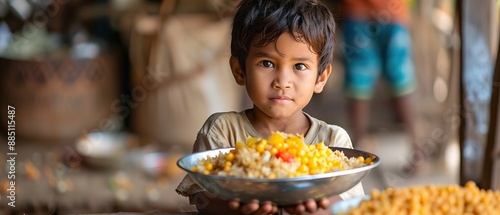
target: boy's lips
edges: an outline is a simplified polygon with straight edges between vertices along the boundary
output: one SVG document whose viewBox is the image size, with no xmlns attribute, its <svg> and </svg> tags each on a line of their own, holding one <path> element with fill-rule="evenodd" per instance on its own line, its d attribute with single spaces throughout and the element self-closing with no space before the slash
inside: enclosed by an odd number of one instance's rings
<svg viewBox="0 0 500 215">
<path fill-rule="evenodd" d="M 277 96 L 275 97 L 271 97 L 270 100 L 273 100 L 271 101 L 281 103 L 284 102 L 290 102 L 294 100 L 290 97 L 286 96 Z"/>
</svg>

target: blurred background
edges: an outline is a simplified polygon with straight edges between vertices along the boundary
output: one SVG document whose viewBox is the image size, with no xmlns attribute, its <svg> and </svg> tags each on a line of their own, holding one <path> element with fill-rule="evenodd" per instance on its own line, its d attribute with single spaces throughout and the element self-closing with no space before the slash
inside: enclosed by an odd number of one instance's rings
<svg viewBox="0 0 500 215">
<path fill-rule="evenodd" d="M 175 188 L 185 174 L 175 164 L 179 157 L 190 152 L 198 130 L 212 112 L 247 109 L 252 106 L 243 89 L 234 82 L 228 66 L 231 19 L 239 0 L 2 0 L 0 4 L 0 80 L 1 134 L 0 163 L 4 170 L 0 174 L 0 214 L 49 214 L 154 211 L 173 212 L 194 211 L 185 198 L 176 194 Z M 497 56 L 499 40 L 499 1 L 445 0 L 408 1 L 410 18 L 409 23 L 417 83 L 415 95 L 416 138 L 425 148 L 423 155 L 411 151 L 411 140 L 403 122 L 392 105 L 393 99 L 382 79 L 378 81 L 370 103 L 368 133 L 364 139 L 370 146 L 366 149 L 382 157 L 382 164 L 363 180 L 365 191 L 393 186 L 409 186 L 423 184 L 462 184 L 471 179 L 484 188 L 500 189 L 500 148 L 498 104 L 500 82 Z M 349 115 L 348 99 L 342 89 L 345 71 L 342 33 L 338 33 L 332 74 L 324 92 L 315 96 L 305 110 L 314 117 L 345 128 L 352 135 L 352 119 Z M 323 0 L 334 12 L 340 27 L 344 20 L 339 1 Z M 13 200 L 10 174 L 15 176 L 15 208 L 8 205 Z M 417 164 L 417 170 L 409 173 L 401 168 L 407 163 Z"/>
</svg>

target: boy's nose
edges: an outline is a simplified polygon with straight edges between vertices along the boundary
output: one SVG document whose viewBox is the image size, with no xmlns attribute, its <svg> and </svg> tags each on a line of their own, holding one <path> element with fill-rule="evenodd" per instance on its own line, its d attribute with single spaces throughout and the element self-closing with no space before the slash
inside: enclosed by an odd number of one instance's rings
<svg viewBox="0 0 500 215">
<path fill-rule="evenodd" d="M 287 89 L 291 87 L 291 79 L 287 73 L 286 71 L 278 71 L 276 75 L 275 79 L 273 82 L 273 88 L 282 90 Z"/>
</svg>

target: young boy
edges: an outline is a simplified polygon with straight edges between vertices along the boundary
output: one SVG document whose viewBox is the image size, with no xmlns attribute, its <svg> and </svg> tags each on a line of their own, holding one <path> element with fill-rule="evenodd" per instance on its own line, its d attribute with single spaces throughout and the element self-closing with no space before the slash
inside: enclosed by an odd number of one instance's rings
<svg viewBox="0 0 500 215">
<path fill-rule="evenodd" d="M 303 108 L 309 103 L 314 93 L 321 93 L 331 72 L 331 61 L 333 53 L 335 24 L 331 11 L 318 0 L 242 0 L 234 19 L 232 32 L 230 66 L 235 79 L 238 84 L 246 87 L 247 92 L 253 103 L 253 108 L 240 112 L 216 113 L 209 117 L 199 132 L 192 152 L 203 151 L 216 148 L 233 147 L 237 141 L 244 142 L 248 136 L 266 138 L 273 132 L 278 131 L 294 134 L 303 134 L 305 143 L 317 143 L 323 141 L 326 145 L 352 148 L 350 138 L 343 128 L 333 125 L 329 125 L 303 112 Z M 236 200 L 230 201 L 222 200 L 202 189 L 187 176 L 176 189 L 179 194 L 189 197 L 191 203 L 195 204 L 198 210 L 204 214 L 274 214 L 279 210 L 273 203 L 253 201 L 248 203 L 241 203 Z M 328 208 L 330 204 L 341 199 L 364 195 L 362 184 L 357 185 L 339 196 L 324 198 L 317 202 L 312 200 L 285 209 L 288 213 L 299 214 L 317 212 Z"/>
</svg>

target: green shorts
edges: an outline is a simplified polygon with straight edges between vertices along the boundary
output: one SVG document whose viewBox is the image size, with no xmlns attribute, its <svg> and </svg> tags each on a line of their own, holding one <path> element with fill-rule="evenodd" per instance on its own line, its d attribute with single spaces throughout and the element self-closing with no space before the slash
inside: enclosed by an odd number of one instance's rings
<svg viewBox="0 0 500 215">
<path fill-rule="evenodd" d="M 373 93 L 375 85 L 380 75 L 384 75 L 383 76 L 389 85 L 394 96 L 401 96 L 415 91 L 415 78 L 410 35 L 408 30 L 402 26 L 397 24 L 384 24 L 373 22 L 367 22 L 357 21 L 346 19 L 343 25 L 343 30 L 344 44 L 341 44 L 344 52 L 344 57 L 346 73 L 345 76 L 344 89 L 348 96 L 360 99 L 370 99 Z"/>
</svg>

